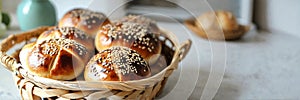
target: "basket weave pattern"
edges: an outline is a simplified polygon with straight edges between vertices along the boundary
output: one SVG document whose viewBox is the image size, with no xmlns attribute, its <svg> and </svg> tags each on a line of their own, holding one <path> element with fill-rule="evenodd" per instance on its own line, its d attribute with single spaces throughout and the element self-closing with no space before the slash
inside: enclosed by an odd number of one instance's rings
<svg viewBox="0 0 300 100">
<path fill-rule="evenodd" d="M 7 55 L 6 52 L 11 49 L 14 45 L 22 43 L 38 37 L 41 33 L 47 30 L 52 27 L 42 27 L 26 32 L 18 34 L 14 34 L 1 41 L 0 46 L 0 55 L 1 63 L 9 70 L 14 73 L 15 82 L 19 89 L 22 99 L 31 100 L 40 99 L 40 98 L 68 100 L 69 99 L 86 99 L 91 100 L 104 98 L 109 99 L 129 99 L 150 100 L 159 94 L 167 81 L 168 77 L 172 74 L 173 70 L 177 68 L 178 64 L 185 56 L 189 50 L 192 41 L 189 40 L 180 45 L 178 43 L 175 36 L 169 32 L 165 31 L 162 31 L 162 35 L 163 39 L 161 39 L 162 43 L 170 42 L 170 45 L 164 45 L 167 47 L 164 51 L 167 53 L 172 54 L 166 59 L 170 59 L 168 66 L 163 70 L 155 75 L 145 79 L 130 81 L 121 82 L 115 81 L 89 82 L 83 80 L 71 81 L 62 81 L 39 77 L 31 74 L 26 71 L 18 61 L 19 50 L 15 51 L 12 55 Z"/>
</svg>

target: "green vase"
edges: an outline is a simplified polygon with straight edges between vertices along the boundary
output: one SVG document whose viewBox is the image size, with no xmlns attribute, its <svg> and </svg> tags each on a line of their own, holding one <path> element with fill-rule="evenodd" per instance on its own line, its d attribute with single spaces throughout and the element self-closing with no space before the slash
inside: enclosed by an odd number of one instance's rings
<svg viewBox="0 0 300 100">
<path fill-rule="evenodd" d="M 56 24 L 56 14 L 55 9 L 49 0 L 24 0 L 18 5 L 17 12 L 17 16 L 18 20 L 21 30 L 25 31 L 28 30 L 36 28 L 42 26 L 52 26 Z"/>
</svg>

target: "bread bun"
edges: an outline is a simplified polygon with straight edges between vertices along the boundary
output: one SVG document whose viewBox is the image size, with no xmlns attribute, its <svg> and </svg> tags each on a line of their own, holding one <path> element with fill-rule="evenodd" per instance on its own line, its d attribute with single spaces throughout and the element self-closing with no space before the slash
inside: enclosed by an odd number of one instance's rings
<svg viewBox="0 0 300 100">
<path fill-rule="evenodd" d="M 217 11 L 215 12 L 209 12 L 205 13 L 198 17 L 195 23 L 195 25 L 198 29 L 197 31 L 198 35 L 204 38 L 208 38 L 209 35 L 210 39 L 219 40 L 233 40 L 238 39 L 244 35 L 249 29 L 249 26 L 241 25 L 238 23 L 235 17 L 231 12 L 223 11 Z"/>
<path fill-rule="evenodd" d="M 121 18 L 123 19 L 118 20 L 115 22 L 114 22 L 115 24 L 120 23 L 125 23 L 123 22 L 130 23 L 136 23 L 146 25 L 151 31 L 152 32 L 156 34 L 160 33 L 159 32 L 159 29 L 155 21 L 149 18 L 139 15 L 128 15 L 128 16 Z"/>
<path fill-rule="evenodd" d="M 37 41 L 39 43 L 44 41 L 47 40 L 55 38 L 61 38 L 74 40 L 79 43 L 86 47 L 89 51 L 90 52 L 92 53 L 95 49 L 94 43 L 94 39 L 85 34 L 84 32 L 74 27 L 55 27 L 51 29 L 42 33 L 38 38 Z"/>
<path fill-rule="evenodd" d="M 88 53 L 87 49 L 82 45 L 78 43 L 73 40 L 65 39 L 50 39 L 42 42 L 38 44 L 33 43 L 25 45 L 20 52 L 20 61 L 23 67 L 30 73 L 37 76 L 49 78 L 59 80 L 69 80 L 73 79 L 79 75 L 80 75 L 83 70 L 86 63 L 87 63 L 90 56 Z"/>
<path fill-rule="evenodd" d="M 161 44 L 157 36 L 151 32 L 147 26 L 141 24 L 135 23 L 120 23 L 115 25 L 109 24 L 106 25 L 100 30 L 95 39 L 95 44 L 98 51 L 104 50 L 109 48 L 113 46 L 125 46 L 137 51 L 145 60 L 151 64 L 155 62 L 158 58 L 158 57 L 161 52 Z"/>
<path fill-rule="evenodd" d="M 79 8 L 71 10 L 65 14 L 59 22 L 58 26 L 60 27 L 67 26 L 71 27 L 75 27 L 85 32 L 92 37 L 94 37 L 99 29 L 100 28 L 104 25 L 105 25 L 111 22 L 110 21 L 106 16 L 106 15 L 100 12 L 94 12 L 87 9 L 81 9 Z"/>
<path fill-rule="evenodd" d="M 239 27 L 239 25 L 235 17 L 231 12 L 223 11 L 218 11 L 214 12 L 208 12 L 203 14 L 197 18 L 196 26 L 197 25 L 199 27 L 203 27 L 205 29 L 217 29 L 220 25 L 223 30 L 231 31 L 232 30 L 237 30 Z"/>
<path fill-rule="evenodd" d="M 84 75 L 85 80 L 88 81 L 124 81 L 137 80 L 149 77 L 151 74 L 151 72 L 148 64 L 136 51 L 126 47 L 113 47 L 102 51 L 93 57 L 92 58 L 88 63 L 85 68 Z"/>
<path fill-rule="evenodd" d="M 217 16 L 220 22 L 221 26 L 223 30 L 229 30 L 227 31 L 237 30 L 239 27 L 239 23 L 237 21 L 235 16 L 230 12 L 222 11 L 218 11 L 217 13 L 216 11 L 216 16 Z"/>
</svg>

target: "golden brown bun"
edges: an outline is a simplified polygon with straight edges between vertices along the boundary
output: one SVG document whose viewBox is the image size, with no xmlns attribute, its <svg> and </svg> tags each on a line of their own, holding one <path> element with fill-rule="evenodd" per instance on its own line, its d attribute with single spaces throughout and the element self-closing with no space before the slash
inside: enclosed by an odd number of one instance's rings
<svg viewBox="0 0 300 100">
<path fill-rule="evenodd" d="M 229 30 L 227 31 L 234 30 L 238 29 L 239 25 L 236 20 L 235 16 L 232 13 L 224 11 L 217 11 L 215 12 L 208 12 L 203 14 L 197 18 L 198 22 L 198 23 L 195 24 L 199 27 L 202 27 L 201 24 L 203 25 L 204 29 L 209 29 L 218 28 L 217 24 L 221 26 L 223 30 Z"/>
<path fill-rule="evenodd" d="M 105 14 L 98 12 L 94 12 L 87 9 L 82 9 L 76 8 L 78 9 L 74 9 L 66 13 L 59 22 L 58 26 L 60 27 L 67 26 L 71 27 L 75 27 L 87 33 L 89 36 L 94 37 L 99 29 L 100 28 L 104 25 L 110 23 L 110 20 L 107 18 Z"/>
<path fill-rule="evenodd" d="M 158 58 L 161 52 L 161 44 L 157 36 L 151 32 L 147 26 L 141 24 L 133 23 L 120 23 L 116 25 L 114 25 L 108 24 L 103 27 L 102 30 L 100 30 L 95 39 L 95 44 L 98 51 L 104 50 L 109 48 L 113 46 L 125 46 L 137 51 L 149 64 L 153 64 Z"/>
<path fill-rule="evenodd" d="M 79 75 L 80 75 L 83 70 L 86 63 L 87 63 L 90 56 L 88 53 L 87 49 L 82 45 L 72 40 L 66 39 L 50 39 L 42 42 L 38 44 L 33 43 L 25 45 L 22 49 L 20 53 L 20 61 L 23 67 L 30 73 L 37 76 L 49 78 L 59 80 L 69 80 L 73 79 Z"/>
<path fill-rule="evenodd" d="M 96 55 L 90 60 L 85 68 L 84 75 L 86 81 L 124 81 L 137 80 L 149 77 L 151 74 L 151 72 L 148 64 L 136 51 L 126 47 L 113 47 L 102 51 Z"/>
<path fill-rule="evenodd" d="M 238 22 L 237 22 L 236 18 L 232 13 L 223 11 L 220 11 L 216 13 L 217 18 L 218 16 L 218 21 L 219 19 L 221 23 L 220 23 L 222 27 L 223 30 L 227 30 L 229 31 L 233 30 L 237 30 L 239 26 Z"/>
<path fill-rule="evenodd" d="M 218 40 L 223 39 L 228 40 L 237 39 L 241 37 L 246 32 L 250 29 L 249 28 L 248 26 L 239 25 L 235 17 L 231 12 L 223 11 L 218 11 L 214 12 L 209 12 L 205 13 L 198 17 L 195 23 L 195 24 L 199 29 L 200 32 L 198 32 L 201 37 L 208 38 L 207 34 L 212 39 L 216 39 Z M 220 28 L 221 25 L 221 30 Z"/>
<path fill-rule="evenodd" d="M 114 24 L 127 22 L 132 23 L 136 23 L 146 25 L 151 31 L 152 32 L 156 34 L 160 33 L 159 32 L 159 29 L 155 21 L 149 18 L 139 15 L 129 15 L 122 18 L 123 19 L 118 20 L 115 22 L 113 23 L 116 23 Z"/>
<path fill-rule="evenodd" d="M 44 32 L 38 37 L 37 42 L 38 43 L 42 42 L 46 40 L 57 38 L 61 38 L 74 40 L 79 43 L 86 47 L 89 51 L 90 53 L 94 53 L 93 52 L 95 49 L 94 43 L 94 39 L 85 34 L 84 32 L 74 27 L 55 27 L 49 30 Z"/>
</svg>

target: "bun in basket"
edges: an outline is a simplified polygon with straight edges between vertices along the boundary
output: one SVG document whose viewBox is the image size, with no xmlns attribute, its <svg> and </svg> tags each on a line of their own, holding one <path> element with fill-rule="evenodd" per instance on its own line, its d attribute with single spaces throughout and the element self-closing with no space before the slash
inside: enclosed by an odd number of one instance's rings
<svg viewBox="0 0 300 100">
<path fill-rule="evenodd" d="M 109 24 L 105 25 L 99 32 L 96 36 L 95 41 L 95 45 L 98 51 L 104 50 L 109 48 L 113 46 L 125 46 L 137 51 L 150 65 L 155 62 L 158 58 L 161 51 L 162 46 L 157 36 L 151 32 L 147 26 L 141 24 L 135 23 L 120 23 L 115 25 Z"/>
<path fill-rule="evenodd" d="M 51 29 L 42 33 L 38 38 L 38 43 L 47 40 L 55 38 L 61 38 L 74 40 L 79 43 L 85 46 L 89 51 L 89 52 L 93 52 L 95 49 L 94 43 L 94 39 L 85 34 L 84 32 L 74 27 L 55 27 Z"/>
<path fill-rule="evenodd" d="M 151 31 L 151 32 L 155 33 L 159 33 L 159 29 L 155 21 L 149 18 L 139 15 L 129 15 L 125 17 L 124 17 L 121 19 L 115 22 L 116 23 L 122 23 L 126 22 L 127 23 L 136 23 L 146 25 Z"/>
<path fill-rule="evenodd" d="M 131 48 L 116 46 L 118 47 L 113 47 L 102 51 L 93 57 L 92 58 L 89 62 L 85 68 L 84 76 L 86 81 L 124 81 L 137 80 L 149 77 L 151 73 L 148 63 L 134 50 L 130 49 Z"/>
<path fill-rule="evenodd" d="M 99 29 L 100 28 L 104 25 L 105 25 L 111 22 L 110 21 L 106 16 L 106 15 L 100 12 L 94 12 L 87 9 L 81 9 L 79 8 L 71 10 L 64 15 L 59 22 L 58 26 L 60 27 L 67 26 L 71 27 L 75 27 L 85 32 L 92 37 L 94 37 Z"/>
<path fill-rule="evenodd" d="M 73 79 L 79 75 L 80 75 L 83 70 L 86 63 L 87 63 L 90 56 L 88 53 L 87 49 L 82 45 L 78 43 L 73 40 L 65 39 L 50 39 L 42 42 L 38 44 L 33 43 L 25 45 L 20 52 L 20 61 L 23 67 L 30 73 L 37 76 L 49 78 L 59 80 L 69 80 Z"/>
</svg>

